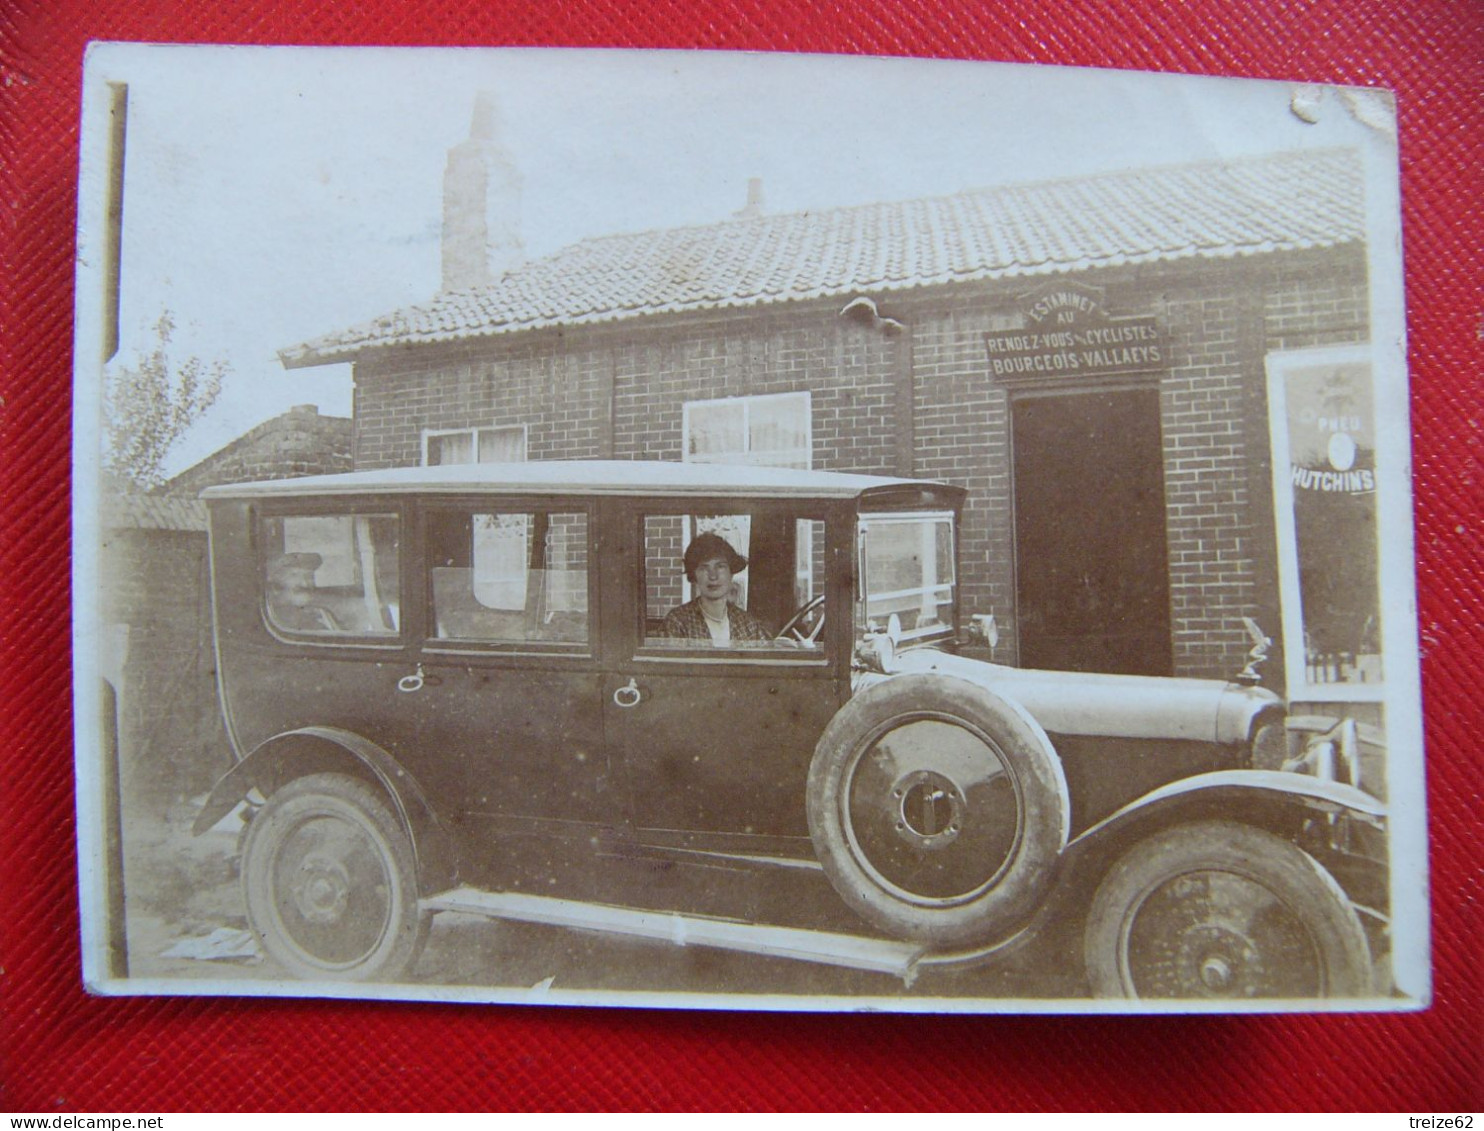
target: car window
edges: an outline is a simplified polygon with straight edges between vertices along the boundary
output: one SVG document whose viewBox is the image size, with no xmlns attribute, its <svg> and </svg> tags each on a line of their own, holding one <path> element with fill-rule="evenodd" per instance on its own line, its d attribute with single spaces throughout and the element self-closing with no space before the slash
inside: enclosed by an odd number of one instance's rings
<svg viewBox="0 0 1484 1131">
<path fill-rule="evenodd" d="M 429 522 L 431 609 L 430 637 L 442 641 L 499 644 L 584 645 L 589 639 L 587 517 L 583 512 L 453 510 L 434 513 Z"/>
<path fill-rule="evenodd" d="M 664 512 L 643 516 L 642 648 L 655 653 L 693 652 L 700 658 L 764 652 L 822 652 L 823 634 L 809 631 L 823 618 L 811 617 L 806 631 L 781 633 L 824 589 L 824 520 L 792 516 Z M 705 570 L 726 563 L 725 589 L 707 590 Z"/>
<path fill-rule="evenodd" d="M 881 630 L 895 616 L 904 640 L 947 632 L 953 625 L 955 597 L 953 515 L 946 513 L 872 515 L 861 519 L 858 536 L 864 606 L 857 622 L 863 629 L 873 625 Z"/>
<path fill-rule="evenodd" d="M 395 514 L 307 514 L 264 518 L 262 530 L 262 576 L 266 615 L 270 625 L 281 633 L 316 636 L 395 637 L 400 629 L 399 524 Z"/>
</svg>

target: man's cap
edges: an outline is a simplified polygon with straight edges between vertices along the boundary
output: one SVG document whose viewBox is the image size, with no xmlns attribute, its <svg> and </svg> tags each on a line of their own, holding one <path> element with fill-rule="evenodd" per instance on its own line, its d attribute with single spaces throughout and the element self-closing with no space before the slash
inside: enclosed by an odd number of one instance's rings
<svg viewBox="0 0 1484 1131">
<path fill-rule="evenodd" d="M 276 582 L 289 581 L 293 573 L 303 573 L 312 574 L 323 562 L 322 555 L 306 552 L 281 554 L 270 563 L 268 571 L 269 580 Z"/>
</svg>

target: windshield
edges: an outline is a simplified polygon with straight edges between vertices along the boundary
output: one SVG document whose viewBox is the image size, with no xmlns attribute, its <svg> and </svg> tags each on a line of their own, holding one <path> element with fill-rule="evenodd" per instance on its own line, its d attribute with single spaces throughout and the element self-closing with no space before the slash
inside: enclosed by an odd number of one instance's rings
<svg viewBox="0 0 1484 1131">
<path fill-rule="evenodd" d="M 920 512 L 905 514 L 873 514 L 860 518 L 858 554 L 861 565 L 861 583 L 858 598 L 864 602 L 857 619 L 864 630 L 885 630 L 894 614 L 899 621 L 902 641 L 950 632 L 954 627 L 955 563 L 953 516 L 951 512 Z"/>
</svg>

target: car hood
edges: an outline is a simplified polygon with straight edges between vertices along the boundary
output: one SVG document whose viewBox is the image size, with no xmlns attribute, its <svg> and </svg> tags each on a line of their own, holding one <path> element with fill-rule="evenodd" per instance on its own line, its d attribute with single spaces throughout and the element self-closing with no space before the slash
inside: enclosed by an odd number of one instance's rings
<svg viewBox="0 0 1484 1131">
<path fill-rule="evenodd" d="M 1282 700 L 1266 689 L 1213 680 L 1047 671 L 1006 667 L 926 648 L 904 650 L 895 656 L 889 674 L 864 677 L 862 687 L 899 674 L 941 673 L 969 681 L 1023 705 L 1048 733 L 1145 739 L 1179 739 L 1228 744 L 1248 741 L 1255 718 L 1263 711 L 1282 706 Z"/>
</svg>

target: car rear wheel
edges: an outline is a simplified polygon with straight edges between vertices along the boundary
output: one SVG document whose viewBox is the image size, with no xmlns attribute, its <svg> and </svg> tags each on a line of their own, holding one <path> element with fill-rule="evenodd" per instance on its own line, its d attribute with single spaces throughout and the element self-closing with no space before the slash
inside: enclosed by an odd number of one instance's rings
<svg viewBox="0 0 1484 1131">
<path fill-rule="evenodd" d="M 1203 999 L 1242 999 L 1354 997 L 1369 993 L 1371 966 L 1364 930 L 1343 891 L 1322 866 L 1292 843 L 1263 830 L 1230 822 L 1213 821 L 1176 826 L 1140 843 L 1115 864 L 1095 895 L 1084 935 L 1085 959 L 1094 994 L 1101 997 Z"/>
<path fill-rule="evenodd" d="M 243 850 L 242 875 L 249 919 L 267 954 L 298 976 L 318 980 L 395 980 L 412 966 L 425 940 L 430 917 L 419 913 L 414 853 L 407 835 L 379 793 L 361 780 L 326 772 L 297 779 L 274 793 L 249 824 Z"/>
<path fill-rule="evenodd" d="M 855 697 L 836 715 L 818 743 L 810 770 L 807 799 L 811 836 L 819 859 L 837 892 L 865 919 L 887 933 L 924 942 L 939 951 L 990 945 L 1016 931 L 1037 907 L 1055 873 L 1069 825 L 1067 789 L 1059 761 L 1040 727 L 1018 706 L 964 680 L 934 674 L 892 677 Z"/>
</svg>

